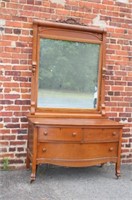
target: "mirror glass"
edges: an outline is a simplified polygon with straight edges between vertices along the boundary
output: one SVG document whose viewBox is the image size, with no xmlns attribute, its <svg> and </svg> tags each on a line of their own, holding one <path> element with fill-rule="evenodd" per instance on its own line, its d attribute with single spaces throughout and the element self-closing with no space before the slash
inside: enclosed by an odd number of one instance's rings
<svg viewBox="0 0 132 200">
<path fill-rule="evenodd" d="M 38 107 L 51 108 L 78 108 L 91 109 L 96 108 L 97 103 L 98 89 L 98 78 L 99 58 L 100 44 L 95 44 L 80 42 L 76 42 L 60 40 L 48 39 L 41 38 L 40 41 L 39 66 L 39 77 L 38 100 Z"/>
</svg>

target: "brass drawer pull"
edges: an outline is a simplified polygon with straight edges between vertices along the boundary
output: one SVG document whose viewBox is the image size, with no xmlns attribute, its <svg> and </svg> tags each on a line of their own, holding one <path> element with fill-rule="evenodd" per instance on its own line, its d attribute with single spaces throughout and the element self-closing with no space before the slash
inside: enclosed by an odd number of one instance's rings
<svg viewBox="0 0 132 200">
<path fill-rule="evenodd" d="M 115 148 L 111 147 L 110 146 L 109 151 L 113 151 L 114 149 Z"/>
<path fill-rule="evenodd" d="M 45 152 L 48 150 L 45 148 L 43 148 L 42 151 Z"/>
<path fill-rule="evenodd" d="M 76 136 L 77 134 L 78 133 L 74 132 L 73 131 L 72 136 Z"/>
<path fill-rule="evenodd" d="M 45 130 L 44 135 L 47 136 L 48 134 L 47 130 L 46 132 Z"/>
<path fill-rule="evenodd" d="M 116 132 L 113 132 L 112 135 L 115 136 L 116 136 Z"/>
</svg>

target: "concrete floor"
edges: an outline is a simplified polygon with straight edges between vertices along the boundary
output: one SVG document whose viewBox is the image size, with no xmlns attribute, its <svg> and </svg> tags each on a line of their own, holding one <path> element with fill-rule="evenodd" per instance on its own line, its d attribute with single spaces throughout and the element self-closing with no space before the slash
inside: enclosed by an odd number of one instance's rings
<svg viewBox="0 0 132 200">
<path fill-rule="evenodd" d="M 101 168 L 96 166 L 92 167 L 82 168 L 71 168 L 55 167 L 53 166 L 47 167 L 43 165 L 38 168 L 36 181 L 30 184 L 30 175 L 31 171 L 22 170 L 16 171 L 0 171 L 0 200 L 132 200 L 132 165 L 121 165 L 121 174 L 122 174 L 121 178 L 117 180 L 115 176 L 114 165 L 107 166 L 107 164 Z"/>
</svg>

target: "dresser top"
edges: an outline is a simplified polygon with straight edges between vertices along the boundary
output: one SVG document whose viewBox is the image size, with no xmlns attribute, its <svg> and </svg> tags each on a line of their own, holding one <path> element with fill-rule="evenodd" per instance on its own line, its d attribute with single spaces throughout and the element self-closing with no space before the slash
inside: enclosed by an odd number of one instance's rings
<svg viewBox="0 0 132 200">
<path fill-rule="evenodd" d="M 124 125 L 119 123 L 112 120 L 106 119 L 107 118 L 96 119 L 92 119 L 80 118 L 82 119 L 74 118 L 35 118 L 37 117 L 33 118 L 34 117 L 30 118 L 30 117 L 28 118 L 30 122 L 37 126 L 38 124 L 38 126 L 42 125 L 46 125 L 63 126 L 74 126 L 72 125 L 79 126 L 87 126 L 91 127 L 92 125 L 92 127 L 96 126 L 96 127 L 98 126 L 105 127 L 109 126 L 107 127 L 112 127 L 113 125 L 113 128 L 118 127 L 123 127 Z"/>
</svg>

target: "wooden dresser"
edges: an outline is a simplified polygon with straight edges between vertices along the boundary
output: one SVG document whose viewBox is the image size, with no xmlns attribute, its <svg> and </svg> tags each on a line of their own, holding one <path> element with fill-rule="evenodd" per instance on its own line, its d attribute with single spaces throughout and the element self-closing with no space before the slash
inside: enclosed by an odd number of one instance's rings
<svg viewBox="0 0 132 200">
<path fill-rule="evenodd" d="M 116 164 L 115 171 L 116 176 L 119 177 L 120 175 L 120 159 L 121 143 L 122 129 L 122 125 L 116 122 L 106 119 L 92 119 L 58 118 L 34 118 L 30 117 L 29 120 L 29 126 L 27 162 L 27 169 L 30 165 L 30 161 L 32 161 L 32 168 L 31 181 L 35 180 L 36 174 L 36 169 L 37 165 L 44 163 L 53 164 L 62 166 L 77 167 L 83 167 L 106 163 L 107 162 L 113 162 Z"/>
<path fill-rule="evenodd" d="M 27 168 L 29 168 L 32 162 L 32 168 L 31 181 L 35 180 L 36 174 L 36 169 L 39 164 L 51 164 L 72 167 L 84 167 L 113 162 L 115 163 L 115 173 L 118 178 L 120 175 L 120 153 L 121 149 L 122 125 L 117 122 L 108 119 L 105 110 L 105 81 L 106 63 L 105 59 L 106 55 L 106 50 L 107 34 L 106 30 L 92 27 L 83 26 L 76 23 L 75 19 L 71 19 L 63 23 L 34 20 L 33 25 L 33 42 L 32 65 L 31 101 L 31 108 L 28 117 L 29 125 L 27 155 Z"/>
</svg>

